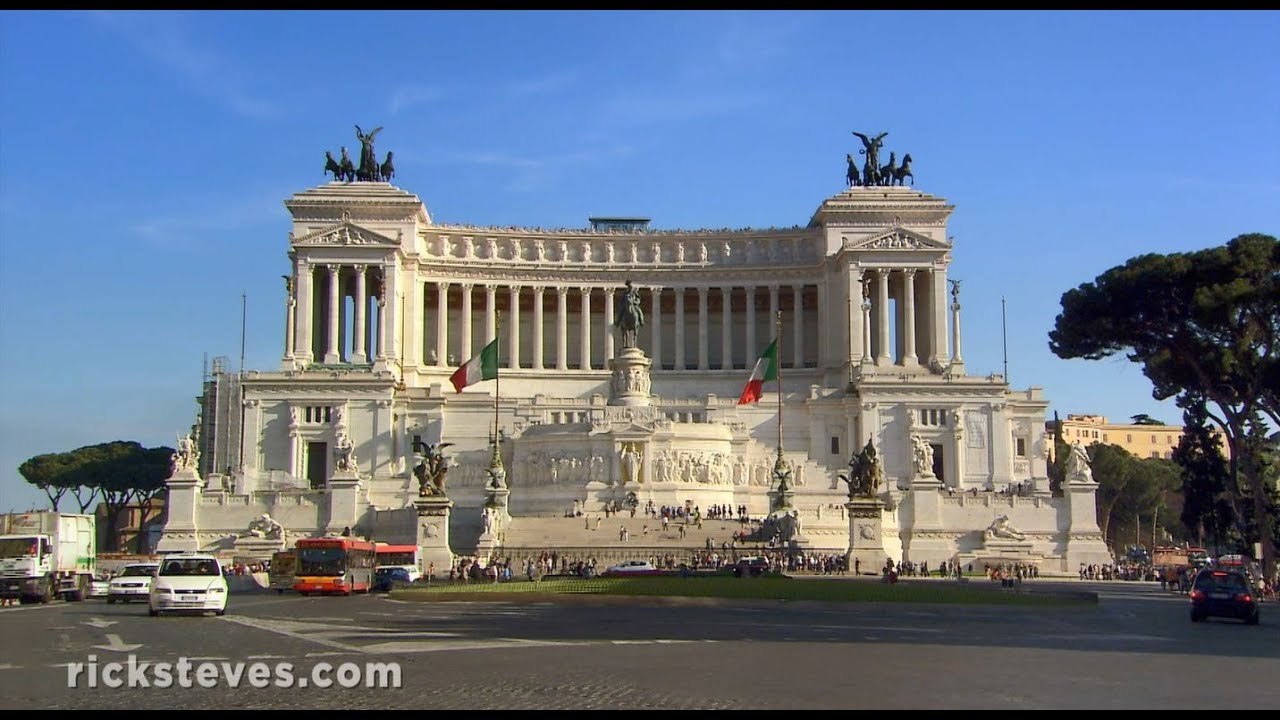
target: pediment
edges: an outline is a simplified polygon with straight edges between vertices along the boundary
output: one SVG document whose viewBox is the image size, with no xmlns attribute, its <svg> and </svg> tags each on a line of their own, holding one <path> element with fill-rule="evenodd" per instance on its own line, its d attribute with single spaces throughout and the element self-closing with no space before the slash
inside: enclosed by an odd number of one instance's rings
<svg viewBox="0 0 1280 720">
<path fill-rule="evenodd" d="M 399 247 L 399 241 L 385 236 L 345 220 L 338 224 L 312 232 L 292 240 L 292 245 L 296 247 L 303 246 L 311 247 L 326 246 L 368 246 Z"/>
<path fill-rule="evenodd" d="M 867 238 L 856 239 L 844 238 L 843 250 L 950 250 L 950 245 L 927 236 L 904 228 L 895 228 Z"/>
</svg>

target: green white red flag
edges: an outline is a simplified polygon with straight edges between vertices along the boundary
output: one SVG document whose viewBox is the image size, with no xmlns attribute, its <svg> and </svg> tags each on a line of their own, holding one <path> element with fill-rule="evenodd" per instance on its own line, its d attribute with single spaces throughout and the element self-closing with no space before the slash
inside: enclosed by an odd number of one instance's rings
<svg viewBox="0 0 1280 720">
<path fill-rule="evenodd" d="M 758 360 L 748 381 L 738 401 L 739 405 L 757 402 L 763 395 L 763 383 L 778 379 L 777 339 L 775 338 Z"/>
<path fill-rule="evenodd" d="M 496 337 L 477 355 L 460 367 L 451 375 L 450 380 L 459 394 L 466 387 L 485 380 L 496 379 L 498 375 L 498 341 Z"/>
</svg>

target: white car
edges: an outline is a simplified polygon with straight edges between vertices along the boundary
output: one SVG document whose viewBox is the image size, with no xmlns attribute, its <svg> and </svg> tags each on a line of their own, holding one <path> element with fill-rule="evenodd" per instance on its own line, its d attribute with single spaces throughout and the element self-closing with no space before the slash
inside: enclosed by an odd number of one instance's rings
<svg viewBox="0 0 1280 720">
<path fill-rule="evenodd" d="M 89 593 L 87 597 L 94 599 L 107 598 L 110 590 L 110 580 L 109 575 L 98 575 L 91 581 Z"/>
<path fill-rule="evenodd" d="M 630 560 L 610 567 L 605 570 L 604 575 L 652 575 L 659 574 L 661 571 L 649 562 L 644 560 Z"/>
<path fill-rule="evenodd" d="M 133 563 L 125 566 L 121 574 L 110 581 L 107 596 L 108 603 L 113 604 L 118 600 L 125 603 L 135 600 L 144 601 L 148 600 L 153 577 L 159 567 L 158 563 Z"/>
<path fill-rule="evenodd" d="M 158 571 L 151 584 L 149 607 L 150 615 L 155 616 L 162 612 L 185 611 L 213 612 L 218 615 L 224 615 L 227 605 L 228 585 L 217 557 L 205 554 L 176 554 L 167 556 L 160 562 Z"/>
</svg>

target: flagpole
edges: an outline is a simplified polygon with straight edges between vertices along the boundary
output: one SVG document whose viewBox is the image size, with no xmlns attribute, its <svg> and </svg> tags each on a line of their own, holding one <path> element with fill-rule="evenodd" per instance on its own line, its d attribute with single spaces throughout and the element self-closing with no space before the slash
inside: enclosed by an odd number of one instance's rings
<svg viewBox="0 0 1280 720">
<path fill-rule="evenodd" d="M 783 450 L 783 427 L 782 406 L 783 402 L 782 389 L 782 364 L 781 360 L 783 356 L 782 341 L 782 311 L 778 310 L 776 318 L 777 348 L 776 360 L 777 364 L 777 385 L 778 399 L 777 422 L 778 433 L 777 448 L 778 458 L 781 459 Z"/>
<path fill-rule="evenodd" d="M 498 400 L 500 393 L 500 373 L 499 369 L 501 353 L 500 350 L 500 338 L 501 334 L 500 323 L 500 315 L 495 308 L 494 318 L 495 326 L 495 335 L 494 339 L 495 347 L 495 382 L 494 405 L 494 423 L 493 440 L 496 446 L 498 441 L 499 411 Z"/>
</svg>

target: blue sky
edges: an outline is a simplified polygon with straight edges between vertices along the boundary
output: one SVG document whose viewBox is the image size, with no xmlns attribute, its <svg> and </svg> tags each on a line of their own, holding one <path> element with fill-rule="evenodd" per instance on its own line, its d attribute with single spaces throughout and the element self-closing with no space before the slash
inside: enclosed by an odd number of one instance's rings
<svg viewBox="0 0 1280 720">
<path fill-rule="evenodd" d="M 658 228 L 783 227 L 806 223 L 823 199 L 844 189 L 845 156 L 862 146 L 850 132 L 888 133 L 884 149 L 912 153 L 917 188 L 955 203 L 953 277 L 962 280 L 964 358 L 971 373 L 1001 372 L 1001 297 L 1007 298 L 1009 376 L 1014 387 L 1043 386 L 1056 411 L 1181 421 L 1173 404 L 1155 402 L 1140 368 L 1123 360 L 1060 361 L 1046 343 L 1063 293 L 1138 254 L 1199 250 L 1251 231 L 1280 235 L 1280 16 L 1275 12 L 388 12 L 0 12 L 0 511 L 38 506 L 45 500 L 16 470 L 30 456 L 119 439 L 168 446 L 194 422 L 204 354 L 240 361 L 241 293 L 247 295 L 246 368 L 276 370 L 282 354 L 288 219 L 283 199 L 322 182 L 323 151 L 356 146 L 353 125 L 384 126 L 376 148 L 395 151 L 397 185 L 420 196 L 437 222 L 581 228 L 590 214 L 644 215 Z"/>
</svg>

